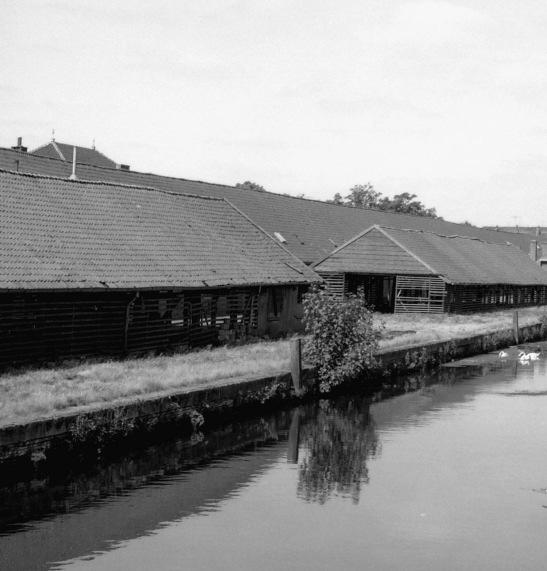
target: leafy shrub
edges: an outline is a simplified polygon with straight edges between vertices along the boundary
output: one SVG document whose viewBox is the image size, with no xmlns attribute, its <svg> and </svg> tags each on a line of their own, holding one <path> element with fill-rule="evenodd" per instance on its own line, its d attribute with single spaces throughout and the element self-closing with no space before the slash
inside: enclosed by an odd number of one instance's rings
<svg viewBox="0 0 547 571">
<path fill-rule="evenodd" d="M 378 348 L 381 329 L 374 326 L 372 311 L 368 308 L 363 294 L 351 294 L 341 299 L 330 294 L 324 288 L 314 287 L 303 298 L 305 328 L 309 336 L 305 346 L 305 356 L 317 369 L 321 391 L 325 392 L 346 380 L 354 379 L 375 363 L 374 355 Z"/>
</svg>

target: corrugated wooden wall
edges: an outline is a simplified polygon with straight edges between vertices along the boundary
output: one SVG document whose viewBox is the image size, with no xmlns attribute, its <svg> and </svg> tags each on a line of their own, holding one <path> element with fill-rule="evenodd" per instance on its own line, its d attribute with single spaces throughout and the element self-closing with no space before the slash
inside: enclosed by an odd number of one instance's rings
<svg viewBox="0 0 547 571">
<path fill-rule="evenodd" d="M 530 306 L 547 304 L 547 286 L 488 285 L 484 286 L 476 285 L 458 285 L 456 286 L 448 286 L 448 311 L 460 313 L 505 308 Z"/>
<path fill-rule="evenodd" d="M 324 279 L 327 290 L 332 294 L 337 297 L 342 298 L 346 293 L 346 282 L 344 273 L 326 272 L 320 272 L 319 275 Z"/>
<path fill-rule="evenodd" d="M 85 292 L 0 294 L 0 365 L 4 366 L 18 363 L 52 361 L 73 356 L 111 355 L 116 356 L 186 348 L 233 341 L 257 335 L 258 321 L 258 287 L 226 290 L 171 292 Z"/>
</svg>

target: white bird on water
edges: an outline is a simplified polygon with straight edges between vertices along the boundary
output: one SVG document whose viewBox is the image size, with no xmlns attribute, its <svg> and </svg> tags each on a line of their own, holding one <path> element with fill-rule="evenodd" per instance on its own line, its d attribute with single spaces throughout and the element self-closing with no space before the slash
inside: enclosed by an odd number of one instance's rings
<svg viewBox="0 0 547 571">
<path fill-rule="evenodd" d="M 502 350 L 502 351 L 499 352 L 498 355 L 499 358 L 505 358 L 509 356 L 510 355 L 506 352 Z"/>
<path fill-rule="evenodd" d="M 523 362 L 539 360 L 540 356 L 540 352 L 531 352 L 527 353 L 521 350 L 518 354 L 518 357 L 521 362 Z"/>
</svg>

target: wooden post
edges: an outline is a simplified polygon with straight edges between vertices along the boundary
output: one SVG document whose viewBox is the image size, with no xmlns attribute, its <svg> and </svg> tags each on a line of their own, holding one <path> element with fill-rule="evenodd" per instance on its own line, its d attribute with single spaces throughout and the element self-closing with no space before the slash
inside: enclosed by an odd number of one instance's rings
<svg viewBox="0 0 547 571">
<path fill-rule="evenodd" d="M 300 338 L 295 338 L 290 341 L 290 363 L 293 386 L 297 397 L 303 393 L 302 378 L 301 340 Z"/>
<path fill-rule="evenodd" d="M 514 310 L 513 313 L 513 325 L 514 339 L 516 344 L 518 345 L 519 343 L 519 331 L 518 314 L 518 310 Z"/>
<path fill-rule="evenodd" d="M 300 410 L 295 408 L 292 412 L 291 424 L 289 430 L 288 438 L 287 455 L 287 463 L 295 464 L 298 463 L 299 440 L 300 418 Z"/>
</svg>

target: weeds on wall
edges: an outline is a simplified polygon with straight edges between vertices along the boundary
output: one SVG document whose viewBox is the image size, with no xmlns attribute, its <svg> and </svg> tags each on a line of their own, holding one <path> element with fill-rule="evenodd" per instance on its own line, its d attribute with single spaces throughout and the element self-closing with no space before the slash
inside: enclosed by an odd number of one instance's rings
<svg viewBox="0 0 547 571">
<path fill-rule="evenodd" d="M 143 436 L 154 432 L 160 424 L 173 426 L 182 423 L 186 423 L 193 437 L 200 434 L 205 421 L 203 414 L 197 410 L 192 408 L 182 407 L 179 403 L 172 401 L 165 406 L 160 417 L 156 416 L 152 417 L 143 416 L 134 418 L 127 415 L 127 411 L 122 408 L 108 409 L 103 413 L 95 414 L 79 414 L 68 428 L 69 435 L 68 440 L 69 444 L 76 447 L 91 448 L 99 452 L 105 448 L 121 441 L 132 434 L 139 434 Z"/>
<path fill-rule="evenodd" d="M 85 445 L 91 445 L 99 449 L 108 443 L 125 437 L 133 431 L 135 427 L 135 419 L 127 417 L 123 409 L 112 409 L 106 411 L 101 419 L 89 414 L 85 414 L 79 415 L 69 429 L 70 438 L 74 444 Z"/>
<path fill-rule="evenodd" d="M 368 308 L 363 294 L 351 294 L 341 299 L 330 294 L 324 288 L 314 287 L 304 297 L 303 303 L 305 328 L 309 335 L 304 348 L 306 359 L 316 367 L 321 391 L 326 392 L 345 381 L 354 379 L 376 364 L 374 355 L 378 350 L 381 328 L 375 325 L 372 311 Z"/>
</svg>

